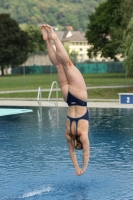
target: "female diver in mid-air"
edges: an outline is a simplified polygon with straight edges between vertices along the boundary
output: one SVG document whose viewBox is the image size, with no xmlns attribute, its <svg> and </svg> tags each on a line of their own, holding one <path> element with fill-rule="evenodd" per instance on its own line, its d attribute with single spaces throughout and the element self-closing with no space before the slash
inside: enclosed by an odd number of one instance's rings
<svg viewBox="0 0 133 200">
<path fill-rule="evenodd" d="M 89 127 L 89 115 L 87 107 L 87 92 L 85 83 L 83 78 L 81 74 L 78 69 L 74 66 L 69 57 L 63 45 L 59 39 L 51 26 L 47 24 L 43 24 L 41 27 L 42 35 L 46 43 L 49 58 L 53 65 L 56 67 L 58 75 L 58 81 L 63 95 L 64 101 L 68 103 L 69 108 L 68 109 L 68 113 L 66 123 L 66 139 L 68 144 L 70 155 L 72 161 L 76 171 L 75 174 L 79 176 L 80 175 L 82 175 L 85 171 L 87 167 L 89 161 L 90 153 L 90 148 L 88 135 Z M 79 150 L 83 149 L 83 164 L 82 168 L 79 167 L 74 149 L 78 149 Z M 54 48 L 51 42 L 55 42 L 54 43 L 56 50 Z"/>
</svg>

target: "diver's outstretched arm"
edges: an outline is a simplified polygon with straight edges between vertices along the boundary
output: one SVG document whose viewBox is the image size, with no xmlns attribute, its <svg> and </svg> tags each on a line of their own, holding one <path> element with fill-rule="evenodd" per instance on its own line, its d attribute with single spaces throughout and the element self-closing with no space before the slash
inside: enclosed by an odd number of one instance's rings
<svg viewBox="0 0 133 200">
<path fill-rule="evenodd" d="M 69 149 L 71 159 L 76 171 L 75 174 L 75 175 L 79 176 L 82 175 L 83 172 L 81 168 L 79 167 L 76 156 L 73 145 L 72 146 L 71 138 L 67 133 L 66 136 L 67 142 Z"/>
</svg>

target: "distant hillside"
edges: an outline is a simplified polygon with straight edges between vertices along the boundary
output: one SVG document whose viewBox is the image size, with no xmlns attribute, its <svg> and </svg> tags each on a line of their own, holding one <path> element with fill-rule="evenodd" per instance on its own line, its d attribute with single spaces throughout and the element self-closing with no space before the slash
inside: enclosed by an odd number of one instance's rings
<svg viewBox="0 0 133 200">
<path fill-rule="evenodd" d="M 106 0 L 0 0 L 0 13 L 10 13 L 12 18 L 16 20 L 19 24 L 35 24 L 35 25 L 44 23 L 48 23 L 53 26 L 56 26 L 61 29 L 61 27 L 66 26 L 72 26 L 76 30 L 85 30 L 88 23 L 88 15 L 93 12 L 95 7 L 99 5 L 99 3 L 104 1 Z"/>
</svg>

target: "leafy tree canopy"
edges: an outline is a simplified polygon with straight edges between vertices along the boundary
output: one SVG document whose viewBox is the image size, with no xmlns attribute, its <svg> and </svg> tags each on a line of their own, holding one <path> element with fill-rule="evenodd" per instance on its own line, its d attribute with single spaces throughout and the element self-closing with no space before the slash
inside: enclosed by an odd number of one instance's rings
<svg viewBox="0 0 133 200">
<path fill-rule="evenodd" d="M 122 54 L 124 58 L 124 62 L 123 62 L 125 69 L 126 67 L 126 72 L 127 76 L 133 76 L 133 13 L 132 16 L 129 22 L 126 30 L 125 31 L 124 29 L 122 42 L 118 49 L 118 52 Z"/>
<path fill-rule="evenodd" d="M 126 28 L 131 17 L 133 12 L 133 5 L 132 0 L 122 0 L 124 1 L 118 0 L 106 0 L 108 1 L 102 3 L 96 8 L 94 13 L 88 16 L 90 21 L 88 25 L 88 29 L 86 33 L 86 36 L 90 44 L 92 45 L 88 52 L 89 57 L 91 57 L 95 56 L 100 52 L 101 52 L 103 57 L 112 59 L 117 60 L 116 56 L 118 52 L 117 50 L 120 45 L 121 45 L 123 37 L 123 33 Z"/>
<path fill-rule="evenodd" d="M 28 34 L 20 29 L 18 24 L 15 20 L 11 19 L 9 14 L 0 14 L 0 64 L 2 72 L 2 75 L 4 75 L 4 70 L 5 66 L 9 66 L 9 65 L 13 66 L 21 64 L 27 59 L 29 42 L 29 38 Z"/>
<path fill-rule="evenodd" d="M 23 1 L 17 0 L 0 0 L 0 12 L 3 12 L 10 13 L 12 18 L 16 20 L 19 24 L 24 24 L 22 23 L 28 24 L 32 24 L 36 25 L 38 24 L 47 23 L 53 26 L 58 26 L 58 25 L 60 26 L 58 27 L 72 25 L 75 30 L 79 30 L 80 29 L 85 30 L 88 22 L 88 14 L 92 13 L 93 12 L 95 7 L 101 2 L 106 1 L 104 0 L 66 0 L 35 0 L 21 0 Z"/>
<path fill-rule="evenodd" d="M 25 30 L 28 34 L 30 39 L 30 43 L 29 52 L 37 52 L 41 51 L 46 52 L 46 43 L 44 42 L 39 26 L 38 28 L 32 25 L 28 25 L 30 26 L 27 26 Z"/>
<path fill-rule="evenodd" d="M 109 57 L 112 59 L 116 59 L 116 54 L 115 50 L 118 45 L 118 41 L 114 41 L 112 35 L 112 28 L 120 26 L 122 19 L 122 17 L 120 11 L 120 6 L 121 0 L 109 0 L 105 2 L 100 4 L 95 10 L 95 13 L 89 15 L 89 18 L 90 22 L 88 26 L 88 31 L 87 29 L 86 35 L 87 39 L 92 46 L 91 47 L 88 51 L 89 58 L 90 57 L 96 56 L 100 51 L 102 54 L 102 56 L 107 58 Z"/>
<path fill-rule="evenodd" d="M 122 2 L 121 0 L 120 9 L 121 16 L 122 18 L 121 23 L 118 27 L 114 27 L 111 29 L 114 42 L 115 41 L 117 41 L 118 44 L 120 44 L 116 49 L 117 52 L 122 55 L 122 57 L 124 60 L 123 64 L 126 69 L 127 75 L 129 76 L 133 76 L 133 4 L 132 0 L 123 0 Z"/>
</svg>

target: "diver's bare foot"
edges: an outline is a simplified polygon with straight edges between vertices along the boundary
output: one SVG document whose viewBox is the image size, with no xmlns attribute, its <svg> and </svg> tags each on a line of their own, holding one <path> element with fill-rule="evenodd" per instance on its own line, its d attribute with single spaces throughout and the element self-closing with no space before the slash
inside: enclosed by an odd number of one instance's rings
<svg viewBox="0 0 133 200">
<path fill-rule="evenodd" d="M 47 30 L 49 34 L 49 38 L 53 40 L 59 39 L 58 38 L 56 34 L 51 26 L 47 24 L 46 26 L 46 30 Z"/>
<path fill-rule="evenodd" d="M 42 35 L 44 40 L 46 41 L 47 40 L 49 36 L 48 35 L 47 29 L 45 24 L 43 24 L 43 26 L 42 24 L 40 28 L 41 28 Z"/>
</svg>

